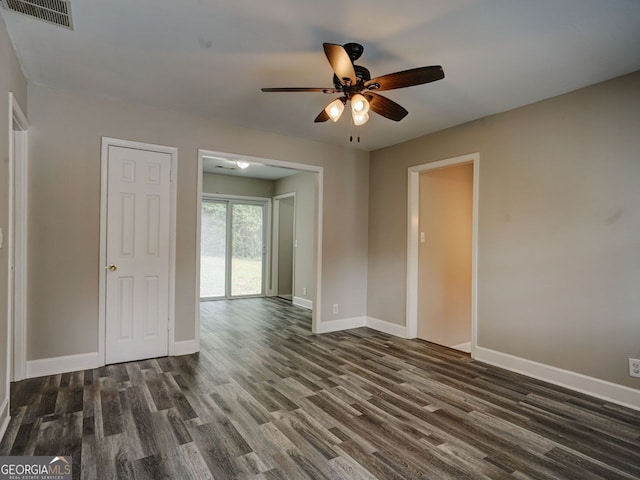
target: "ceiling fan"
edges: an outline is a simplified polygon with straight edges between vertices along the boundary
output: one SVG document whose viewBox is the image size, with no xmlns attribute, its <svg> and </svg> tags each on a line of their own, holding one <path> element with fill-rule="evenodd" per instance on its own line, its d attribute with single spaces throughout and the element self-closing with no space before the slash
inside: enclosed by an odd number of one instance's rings
<svg viewBox="0 0 640 480">
<path fill-rule="evenodd" d="M 335 122 L 339 119 L 343 112 L 347 103 L 350 102 L 353 121 L 355 125 L 362 125 L 369 120 L 369 110 L 395 121 L 399 121 L 408 114 L 407 110 L 395 102 L 374 92 L 401 88 L 428 83 L 442 79 L 445 75 L 441 66 L 429 66 L 410 69 L 381 76 L 372 79 L 368 68 L 353 64 L 362 54 L 364 49 L 362 45 L 353 42 L 342 45 L 323 43 L 324 52 L 334 72 L 333 80 L 334 86 L 330 88 L 287 87 L 281 88 L 262 88 L 261 92 L 320 92 L 328 94 L 340 93 L 343 95 L 328 104 L 315 119 L 314 122 L 324 122 L 330 119 Z"/>
</svg>

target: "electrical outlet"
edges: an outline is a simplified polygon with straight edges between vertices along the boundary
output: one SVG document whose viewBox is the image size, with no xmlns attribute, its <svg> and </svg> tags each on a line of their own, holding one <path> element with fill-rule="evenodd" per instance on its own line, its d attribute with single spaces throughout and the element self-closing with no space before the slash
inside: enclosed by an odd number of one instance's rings
<svg viewBox="0 0 640 480">
<path fill-rule="evenodd" d="M 303 289 L 303 295 L 306 296 L 307 296 L 307 289 L 305 286 Z"/>
<path fill-rule="evenodd" d="M 339 312 L 339 305 L 337 304 L 333 304 L 333 314 L 338 314 Z"/>
<path fill-rule="evenodd" d="M 629 375 L 632 377 L 636 377 L 640 378 L 640 359 L 629 358 Z"/>
</svg>

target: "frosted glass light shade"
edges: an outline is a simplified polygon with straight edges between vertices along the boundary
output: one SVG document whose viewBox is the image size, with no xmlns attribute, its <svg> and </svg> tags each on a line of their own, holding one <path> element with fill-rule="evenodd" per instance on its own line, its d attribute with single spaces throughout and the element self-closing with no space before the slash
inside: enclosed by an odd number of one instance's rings
<svg viewBox="0 0 640 480">
<path fill-rule="evenodd" d="M 363 95 L 359 94 L 354 94 L 351 98 L 351 106 L 353 115 L 358 114 L 364 115 L 368 113 L 369 109 L 369 103 Z"/>
<path fill-rule="evenodd" d="M 354 125 L 359 126 L 365 124 L 369 119 L 369 117 L 368 113 L 361 114 L 352 112 L 352 116 L 354 124 Z"/>
<path fill-rule="evenodd" d="M 336 99 L 328 105 L 325 109 L 326 113 L 333 122 L 337 122 L 341 116 L 344 110 L 344 104 L 341 99 Z"/>
</svg>

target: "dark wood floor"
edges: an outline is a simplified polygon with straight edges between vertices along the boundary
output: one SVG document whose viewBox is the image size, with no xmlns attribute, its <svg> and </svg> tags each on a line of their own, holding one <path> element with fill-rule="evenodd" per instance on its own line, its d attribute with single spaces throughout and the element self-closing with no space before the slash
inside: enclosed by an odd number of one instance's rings
<svg viewBox="0 0 640 480">
<path fill-rule="evenodd" d="M 251 299 L 203 303 L 201 354 L 149 360 L 23 381 L 11 386 L 11 421 L 0 447 L 0 455 L 73 455 L 75 479 L 175 479 L 234 478 L 277 479 L 482 479 L 640 479 L 640 413 L 469 360 L 468 355 L 417 340 L 398 339 L 365 328 L 318 336 L 310 334 L 310 314 L 278 300 Z"/>
</svg>

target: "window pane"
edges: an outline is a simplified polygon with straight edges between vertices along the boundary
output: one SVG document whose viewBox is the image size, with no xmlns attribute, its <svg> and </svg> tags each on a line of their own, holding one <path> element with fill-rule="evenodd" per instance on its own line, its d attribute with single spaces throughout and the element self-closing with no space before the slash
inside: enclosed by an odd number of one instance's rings
<svg viewBox="0 0 640 480">
<path fill-rule="evenodd" d="M 263 277 L 263 213 L 264 209 L 263 205 L 240 204 L 232 204 L 232 253 L 231 276 L 231 296 L 246 295 L 258 295 L 263 293 L 262 283 Z"/>
<path fill-rule="evenodd" d="M 227 206 L 226 202 L 203 200 L 202 204 L 201 239 L 201 258 L 200 297 L 225 297 L 225 283 L 226 271 L 225 267 L 226 245 L 226 224 Z"/>
</svg>

